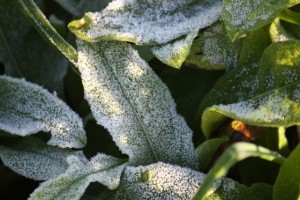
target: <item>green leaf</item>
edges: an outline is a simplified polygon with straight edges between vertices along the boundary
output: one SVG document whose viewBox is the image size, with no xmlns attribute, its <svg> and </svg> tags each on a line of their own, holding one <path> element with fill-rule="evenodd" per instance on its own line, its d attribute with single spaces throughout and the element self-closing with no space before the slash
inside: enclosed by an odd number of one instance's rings
<svg viewBox="0 0 300 200">
<path fill-rule="evenodd" d="M 255 67 L 251 70 L 245 68 L 235 71 L 222 80 L 216 88 L 218 89 L 209 94 L 206 98 L 214 105 L 206 110 L 203 115 L 202 127 L 205 134 L 209 135 L 216 125 L 220 123 L 224 118 L 218 122 L 214 120 L 214 116 L 224 116 L 238 120 L 250 125 L 278 127 L 283 126 L 287 127 L 298 124 L 300 120 L 298 109 L 299 103 L 299 79 L 300 49 L 298 41 L 276 42 L 266 49 L 264 53 L 258 68 Z M 225 87 L 229 86 L 231 91 L 222 97 L 218 95 L 214 97 L 212 95 L 221 89 L 221 83 Z M 233 85 L 234 81 L 230 81 L 234 78 L 240 85 Z M 221 103 L 217 98 L 223 98 Z"/>
<path fill-rule="evenodd" d="M 151 49 L 154 56 L 167 65 L 179 69 L 184 61 L 185 61 L 190 52 L 190 49 L 192 45 L 194 39 L 197 35 L 198 34 L 198 30 L 196 30 L 181 39 L 176 40 L 167 44 L 156 46 Z"/>
<path fill-rule="evenodd" d="M 284 162 L 284 158 L 279 154 L 277 152 L 273 152 L 263 147 L 248 143 L 244 142 L 240 142 L 234 144 L 227 149 L 218 160 L 213 167 L 209 172 L 205 178 L 203 182 L 193 197 L 193 200 L 199 200 L 209 195 L 209 188 L 213 187 L 213 183 L 219 178 L 225 175 L 231 167 L 239 161 L 243 160 L 249 157 L 256 157 L 281 164 Z"/>
<path fill-rule="evenodd" d="M 277 178 L 274 186 L 273 197 L 274 200 L 288 199 L 291 200 L 298 200 L 300 197 L 300 175 L 299 171 L 300 167 L 299 159 L 300 155 L 300 146 L 299 144 L 296 148 L 290 155 L 286 160 L 281 167 L 279 174 Z"/>
<path fill-rule="evenodd" d="M 227 36 L 224 28 L 223 23 L 219 22 L 211 26 L 202 33 L 199 38 L 195 40 L 191 48 L 191 51 L 186 60 L 186 63 L 195 65 L 199 68 L 211 70 L 229 69 L 236 68 L 238 64 L 239 53 L 238 53 L 240 42 L 232 43 Z"/>
<path fill-rule="evenodd" d="M 51 91 L 57 91 L 61 96 L 63 93 L 63 79 L 67 70 L 67 60 L 45 42 L 31 26 L 23 16 L 16 4 L 15 1 L 0 1 L 0 61 L 5 65 L 5 74 L 16 77 L 23 77 L 32 82 L 42 85 Z"/>
<path fill-rule="evenodd" d="M 247 0 L 242 1 L 238 0 L 224 0 L 223 4 L 222 15 L 229 37 L 233 41 L 243 37 L 250 32 L 254 31 L 270 23 L 283 11 L 287 8 L 300 3 L 299 0 Z"/>
<path fill-rule="evenodd" d="M 276 18 L 272 23 L 270 27 L 270 34 L 272 41 L 272 42 L 276 42 L 292 40 L 296 40 L 296 38 L 283 27 L 280 22 L 279 18 Z"/>
<path fill-rule="evenodd" d="M 78 115 L 71 110 L 65 103 L 39 86 L 20 79 L 16 79 L 4 76 L 0 76 L 0 128 L 12 134 L 23 136 L 31 135 L 40 131 L 51 132 L 52 137 L 47 143 L 51 145 L 56 145 L 63 148 L 68 147 L 80 148 L 84 146 L 86 142 L 86 137 L 82 122 Z"/>
<path fill-rule="evenodd" d="M 9 167 L 12 170 L 21 175 L 31 179 L 40 181 L 43 180 L 47 180 L 55 177 L 65 172 L 68 167 L 67 157 L 72 155 L 83 156 L 82 152 L 74 152 L 70 150 L 66 149 L 61 149 L 57 147 L 49 146 L 40 140 L 32 137 L 23 140 L 15 146 L 11 147 L 0 146 L 0 157 L 5 166 Z"/>
<path fill-rule="evenodd" d="M 194 149 L 192 142 L 192 133 L 182 117 L 177 114 L 174 102 L 168 89 L 145 62 L 140 58 L 137 52 L 128 43 L 115 42 L 86 43 L 78 39 L 79 59 L 78 67 L 81 73 L 85 93 L 85 97 L 89 103 L 93 114 L 98 123 L 108 129 L 114 140 L 123 153 L 129 155 L 129 163 L 132 165 L 144 165 L 160 161 L 162 161 L 195 168 L 196 163 Z"/>
<path fill-rule="evenodd" d="M 205 141 L 196 148 L 196 154 L 199 165 L 199 169 L 202 171 L 206 170 L 206 169 L 219 147 L 227 141 L 229 140 L 225 138 L 215 138 L 213 139 L 212 139 Z"/>
<path fill-rule="evenodd" d="M 200 183 L 200 188 L 205 176 L 203 173 L 189 169 L 163 163 L 160 162 L 152 165 L 137 167 L 126 167 L 119 187 L 113 191 L 106 190 L 98 199 L 104 199 L 108 200 L 113 199 L 190 199 Z M 216 181 L 211 189 L 210 187 L 210 195 L 204 199 L 208 200 L 213 199 L 219 200 L 224 199 L 236 200 L 245 199 L 249 200 L 266 199 L 271 196 L 271 187 L 261 184 L 260 187 L 251 187 L 249 188 L 230 179 L 224 178 L 222 180 Z"/>
<path fill-rule="evenodd" d="M 184 1 L 180 0 L 165 0 L 153 3 L 151 0 L 135 0 L 131 1 L 117 0 L 113 0 L 102 12 L 86 13 L 82 19 L 73 21 L 69 25 L 70 30 L 80 38 L 87 41 L 112 40 L 127 41 L 142 45 L 149 45 L 164 44 L 195 31 L 210 25 L 218 19 L 220 15 L 221 5 L 221 0 L 212 1 L 208 0 L 203 1 L 195 0 L 188 0 Z"/>
<path fill-rule="evenodd" d="M 65 56 L 71 63 L 76 64 L 77 60 L 77 51 L 67 42 L 64 39 L 56 30 L 47 19 L 46 17 L 34 1 L 35 0 L 19 0 L 18 2 L 20 7 L 23 12 L 23 13 L 30 21 L 35 27 L 37 31 L 41 34 L 48 43 L 51 44 Z M 77 72 L 77 68 L 73 68 L 74 71 Z M 73 67 L 73 65 L 70 66 Z"/>
<path fill-rule="evenodd" d="M 43 183 L 33 192 L 29 198 L 29 200 L 53 200 L 62 199 L 75 200 L 79 199 L 84 193 L 86 189 L 91 182 L 98 182 L 106 186 L 112 190 L 118 187 L 120 180 L 121 175 L 124 169 L 127 164 L 124 164 L 124 160 L 119 159 L 103 154 L 98 154 L 92 158 L 91 157 L 91 161 L 83 161 L 79 160 L 77 156 L 72 156 L 68 157 L 69 167 L 67 171 L 63 174 L 54 179 L 51 179 Z"/>
</svg>

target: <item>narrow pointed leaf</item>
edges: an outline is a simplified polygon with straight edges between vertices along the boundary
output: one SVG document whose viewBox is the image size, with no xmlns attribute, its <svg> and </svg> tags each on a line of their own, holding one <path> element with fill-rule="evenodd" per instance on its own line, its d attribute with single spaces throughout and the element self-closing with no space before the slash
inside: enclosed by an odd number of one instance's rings
<svg viewBox="0 0 300 200">
<path fill-rule="evenodd" d="M 240 38 L 244 36 L 248 33 L 258 29 L 270 23 L 285 9 L 294 5 L 298 4 L 300 1 L 298 0 L 246 0 L 242 1 L 238 0 L 224 0 L 223 5 L 222 13 L 222 17 L 226 26 L 226 29 L 231 40 L 235 40 Z"/>
<path fill-rule="evenodd" d="M 300 145 L 297 146 L 297 147 L 290 155 L 282 165 L 276 180 L 274 187 L 273 198 L 274 200 L 289 199 L 295 199 L 295 200 L 300 198 L 300 175 L 299 171 L 300 167 L 299 159 L 300 155 Z"/>
<path fill-rule="evenodd" d="M 91 182 L 98 182 L 106 186 L 111 190 L 117 188 L 119 184 L 121 175 L 126 165 L 123 160 L 118 159 L 113 157 L 102 154 L 98 154 L 90 160 L 92 161 L 80 161 L 76 156 L 70 156 L 68 159 L 70 166 L 66 172 L 55 179 L 51 179 L 41 184 L 30 196 L 29 200 L 55 200 L 59 199 L 78 200 L 84 193 L 86 189 Z"/>
<path fill-rule="evenodd" d="M 296 40 L 295 36 L 294 36 L 285 29 L 281 24 L 279 18 L 276 18 L 272 23 L 270 27 L 270 34 L 272 41 L 272 42 L 276 42 L 292 40 Z"/>
<path fill-rule="evenodd" d="M 74 152 L 70 150 L 46 145 L 45 143 L 38 139 L 31 137 L 30 138 L 23 140 L 17 145 L 12 147 L 8 147 L 0 146 L 0 157 L 5 166 L 9 167 L 12 170 L 21 175 L 31 179 L 40 181 L 54 178 L 59 175 L 65 172 L 68 168 L 67 157 L 72 155 L 83 156 L 82 152 Z"/>
<path fill-rule="evenodd" d="M 213 167 L 209 172 L 205 178 L 202 184 L 197 191 L 193 197 L 193 200 L 199 200 L 209 196 L 208 189 L 213 186 L 213 183 L 218 179 L 225 175 L 232 166 L 239 161 L 243 160 L 249 157 L 258 157 L 263 159 L 281 164 L 283 163 L 285 158 L 276 152 L 273 152 L 263 147 L 248 143 L 244 142 L 241 142 L 234 144 L 227 149 L 218 160 Z"/>
<path fill-rule="evenodd" d="M 162 162 L 142 167 L 126 167 L 119 187 L 114 191 L 110 191 L 106 190 L 98 199 L 112 200 L 125 199 L 123 200 L 138 199 L 155 199 L 159 200 L 170 199 L 182 200 L 191 199 L 193 194 L 199 186 L 201 187 L 205 174 L 190 169 L 162 163 Z M 260 187 L 247 187 L 227 178 L 222 179 L 214 183 L 214 185 L 209 189 L 210 195 L 204 199 L 208 200 L 215 199 L 219 200 L 223 199 L 238 200 L 242 199 L 253 200 L 267 200 L 271 198 L 272 187 L 265 185 L 260 185 Z"/>
<path fill-rule="evenodd" d="M 70 147 L 79 148 L 84 146 L 86 142 L 86 137 L 82 122 L 78 115 L 71 110 L 65 103 L 39 86 L 20 79 L 16 79 L 4 76 L 0 76 L 0 128 L 12 134 L 23 136 L 31 135 L 40 131 L 51 132 L 52 137 L 48 142 L 48 144 L 63 147 Z"/>
<path fill-rule="evenodd" d="M 221 9 L 221 0 L 212 1 L 208 0 L 203 1 L 193 0 L 188 0 L 184 1 L 180 0 L 166 0 L 155 2 L 148 0 L 135 0 L 131 1 L 125 0 L 113 0 L 102 12 L 88 13 L 81 19 L 71 22 L 69 25 L 70 30 L 83 40 L 92 41 L 97 41 L 105 39 L 123 41 L 127 41 L 142 45 L 148 45 L 163 44 L 176 39 L 193 31 L 209 26 L 219 18 Z"/>
<path fill-rule="evenodd" d="M 190 49 L 192 45 L 194 39 L 197 35 L 199 31 L 194 31 L 189 34 L 183 38 L 181 39 L 176 40 L 167 44 L 163 45 L 156 46 L 151 49 L 154 56 L 164 63 L 172 67 L 176 68 L 180 68 L 182 64 L 186 59 L 189 53 L 190 53 Z"/>
<path fill-rule="evenodd" d="M 182 117 L 177 114 L 174 102 L 168 89 L 145 62 L 141 59 L 136 51 L 128 43 L 115 42 L 86 43 L 82 41 L 78 41 L 79 55 L 79 60 L 78 67 L 81 73 L 85 93 L 85 97 L 89 103 L 94 116 L 98 123 L 102 125 L 108 130 L 123 153 L 129 155 L 129 163 L 132 165 L 144 165 L 159 161 L 173 163 L 185 166 L 195 167 L 196 163 L 191 131 Z"/>
</svg>

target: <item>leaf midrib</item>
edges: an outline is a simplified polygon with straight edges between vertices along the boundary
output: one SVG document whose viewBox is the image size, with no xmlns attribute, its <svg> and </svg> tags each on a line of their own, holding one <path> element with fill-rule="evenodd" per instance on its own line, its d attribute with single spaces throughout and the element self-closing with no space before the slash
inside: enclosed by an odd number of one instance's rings
<svg viewBox="0 0 300 200">
<path fill-rule="evenodd" d="M 120 87 L 122 95 L 123 95 L 124 99 L 128 102 L 134 113 L 139 123 L 140 124 L 143 131 L 143 133 L 146 138 L 151 150 L 156 161 L 157 163 L 159 160 L 159 159 L 156 152 L 151 139 L 150 138 L 147 133 L 149 133 L 148 132 L 141 118 L 140 117 L 139 112 L 135 107 L 133 103 L 131 102 L 131 98 L 126 95 L 125 90 L 114 70 L 112 67 L 110 67 L 112 75 L 112 76 L 116 79 L 112 79 L 113 82 L 115 80 L 115 83 Z M 107 64 L 108 62 L 109 64 L 107 57 L 104 55 L 101 57 L 104 58 Z"/>
</svg>

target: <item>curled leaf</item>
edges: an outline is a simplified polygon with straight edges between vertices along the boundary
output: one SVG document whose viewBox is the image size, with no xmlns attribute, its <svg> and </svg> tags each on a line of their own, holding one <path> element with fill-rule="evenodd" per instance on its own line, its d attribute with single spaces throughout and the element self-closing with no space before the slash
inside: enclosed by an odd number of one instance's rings
<svg viewBox="0 0 300 200">
<path fill-rule="evenodd" d="M 127 41 L 142 45 L 147 45 L 164 44 L 185 35 L 210 25 L 218 19 L 220 15 L 222 1 L 218 0 L 213 1 L 207 0 L 203 1 L 193 0 L 188 0 L 184 1 L 180 0 L 171 0 L 155 1 L 155 3 L 151 0 L 135 0 L 131 1 L 125 0 L 113 0 L 106 8 L 100 12 L 90 13 L 86 13 L 82 19 L 73 21 L 69 25 L 70 30 L 80 38 L 87 41 L 112 40 Z"/>
</svg>

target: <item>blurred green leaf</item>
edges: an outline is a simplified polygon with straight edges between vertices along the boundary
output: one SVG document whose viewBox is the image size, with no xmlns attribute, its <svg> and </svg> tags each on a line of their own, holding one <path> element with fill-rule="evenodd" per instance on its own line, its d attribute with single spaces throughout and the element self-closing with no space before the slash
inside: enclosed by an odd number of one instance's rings
<svg viewBox="0 0 300 200">
<path fill-rule="evenodd" d="M 300 145 L 297 146 L 297 147 L 290 155 L 282 165 L 278 175 L 274 186 L 273 197 L 274 200 L 280 200 L 284 199 L 293 200 L 298 200 L 300 197 L 300 172 L 299 174 L 300 164 L 299 160 L 300 156 Z"/>
</svg>

